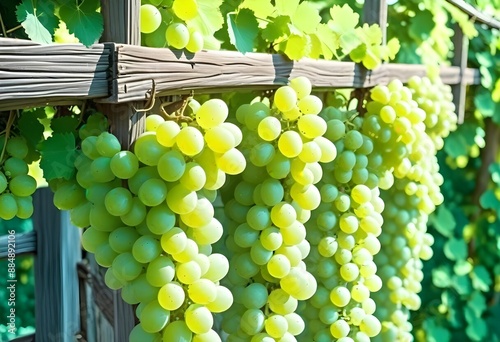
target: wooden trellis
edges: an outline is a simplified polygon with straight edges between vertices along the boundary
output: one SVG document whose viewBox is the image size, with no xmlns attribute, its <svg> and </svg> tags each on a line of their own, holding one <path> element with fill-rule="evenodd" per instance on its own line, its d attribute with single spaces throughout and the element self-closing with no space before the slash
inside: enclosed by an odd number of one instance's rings
<svg viewBox="0 0 500 342">
<path fill-rule="evenodd" d="M 384 64 L 372 72 L 355 63 L 306 59 L 293 62 L 278 54 L 251 53 L 243 54 L 231 51 L 202 51 L 196 54 L 166 49 L 140 47 L 139 16 L 140 0 L 102 0 L 101 12 L 104 18 L 104 32 L 100 43 L 87 48 L 79 44 L 42 45 L 29 41 L 0 38 L 0 111 L 37 106 L 78 104 L 91 99 L 111 117 L 114 133 L 118 135 L 125 149 L 144 128 L 144 115 L 136 112 L 134 108 L 141 108 L 150 96 L 182 95 L 193 91 L 204 93 L 241 89 L 267 89 L 286 84 L 289 79 L 299 76 L 309 76 L 316 90 L 326 90 L 334 88 L 367 88 L 396 79 L 406 81 L 413 75 L 426 76 L 426 69 L 423 65 Z M 78 229 L 69 226 L 67 214 L 56 214 L 47 188 L 35 196 L 35 232 L 17 236 L 18 254 L 36 253 L 36 341 L 111 341 L 127 341 L 129 332 L 136 323 L 132 307 L 123 302 L 118 291 L 111 291 L 105 287 L 102 272 L 91 258 L 85 263 L 80 262 L 79 236 Z M 480 84 L 479 70 L 467 68 L 467 40 L 457 25 L 454 38 L 455 56 L 450 67 L 441 67 L 440 74 L 443 82 L 452 86 L 460 122 L 463 116 L 466 85 Z M 366 0 L 363 22 L 380 24 L 386 41 L 387 9 L 386 0 Z M 500 22 L 480 12 L 462 0 L 447 0 L 477 21 L 495 29 L 500 29 Z M 0 258 L 5 257 L 4 242 L 0 236 Z M 156 94 L 151 94 L 153 81 Z M 23 341 L 34 340 L 26 337 Z"/>
</svg>

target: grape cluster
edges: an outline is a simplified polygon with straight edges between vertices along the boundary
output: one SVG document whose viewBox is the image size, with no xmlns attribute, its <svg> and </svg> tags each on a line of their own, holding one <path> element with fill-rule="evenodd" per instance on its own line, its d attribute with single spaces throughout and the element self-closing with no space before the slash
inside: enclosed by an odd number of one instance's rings
<svg viewBox="0 0 500 342">
<path fill-rule="evenodd" d="M 417 294 L 421 291 L 422 271 L 422 260 L 428 260 L 432 255 L 433 237 L 426 232 L 428 217 L 443 200 L 439 187 L 443 182 L 435 153 L 443 146 L 443 139 L 456 124 L 456 117 L 453 112 L 450 89 L 440 84 L 431 85 L 430 79 L 414 77 L 410 81 L 410 87 L 405 87 L 398 81 L 393 81 L 387 86 L 376 86 L 371 93 L 371 100 L 367 105 L 368 113 L 363 126 L 364 131 L 374 139 L 376 148 L 381 154 L 381 165 L 387 167 L 380 181 L 380 186 L 387 190 L 381 193 L 386 205 L 383 215 L 384 220 L 383 233 L 379 238 L 382 247 L 374 262 L 380 267 L 378 273 L 384 283 L 382 289 L 374 298 L 379 305 L 375 314 L 384 324 L 384 330 L 375 340 L 383 341 L 388 340 L 413 341 L 411 333 L 412 327 L 409 321 L 409 310 L 418 310 L 422 302 Z"/>
<path fill-rule="evenodd" d="M 378 291 L 382 287 L 381 279 L 376 275 L 377 267 L 372 258 L 381 250 L 378 237 L 381 233 L 383 220 L 381 214 L 385 204 L 379 196 L 378 179 L 370 162 L 370 155 L 374 153 L 372 140 L 358 131 L 363 120 L 350 112 L 343 112 L 336 108 L 326 107 L 320 115 L 325 119 L 327 126 L 325 137 L 334 143 L 338 155 L 333 161 L 322 164 L 323 176 L 319 184 L 321 203 L 312 213 L 311 218 L 306 224 L 307 239 L 311 244 L 311 251 L 306 260 L 308 268 L 318 281 L 318 289 L 311 299 L 305 302 L 299 311 L 307 320 L 306 329 L 301 337 L 303 340 L 328 341 L 335 339 L 342 341 L 368 341 L 380 332 L 381 325 L 378 319 L 374 317 L 375 303 L 370 297 L 370 293 Z"/>
<path fill-rule="evenodd" d="M 28 175 L 29 168 L 27 162 L 31 161 L 29 154 L 29 148 L 26 139 L 22 136 L 11 136 L 6 139 L 6 135 L 0 135 L 0 219 L 5 220 L 9 220 L 17 216 L 18 218 L 25 219 L 31 217 L 33 210 L 32 195 L 35 191 L 37 187 L 36 181 L 32 176 Z"/>
<path fill-rule="evenodd" d="M 222 329 L 229 334 L 228 341 L 250 340 L 263 341 L 296 341 L 296 337 L 304 330 L 305 322 L 296 312 L 299 302 L 310 298 L 317 289 L 316 279 L 307 269 L 303 260 L 308 254 L 310 249 L 304 224 L 309 220 L 310 214 L 320 204 L 320 193 L 316 185 L 322 177 L 321 163 L 330 162 L 337 156 L 335 146 L 323 136 L 326 131 L 326 122 L 317 115 L 322 109 L 322 101 L 311 93 L 311 83 L 306 77 L 291 79 L 290 85 L 278 88 L 274 94 L 273 106 L 268 98 L 257 99 L 251 103 L 240 106 L 236 113 L 236 118 L 243 127 L 243 142 L 241 147 L 249 162 L 242 175 L 235 180 L 225 206 L 227 216 L 234 222 L 229 227 L 229 236 L 226 242 L 228 248 L 232 253 L 227 281 L 233 290 L 235 304 L 223 317 Z"/>
<path fill-rule="evenodd" d="M 214 217 L 214 208 L 212 202 L 216 199 L 217 191 L 225 182 L 226 173 L 234 175 L 242 172 L 246 165 L 245 158 L 236 148 L 243 136 L 236 126 L 226 122 L 228 108 L 222 100 L 212 99 L 201 105 L 195 103 L 191 108 L 196 108 L 195 117 L 177 117 L 178 120 L 164 120 L 160 115 L 149 115 L 146 120 L 146 131 L 134 142 L 132 151 L 122 150 L 120 143 L 114 135 L 107 132 L 107 124 L 102 114 L 93 114 L 80 130 L 81 141 L 81 153 L 75 162 L 77 170 L 75 179 L 54 183 L 54 203 L 61 209 L 70 210 L 70 218 L 76 226 L 87 227 L 82 236 L 82 246 L 94 255 L 98 264 L 107 268 L 105 280 L 107 286 L 115 290 L 121 289 L 121 296 L 128 304 L 137 304 L 136 314 L 141 322 L 131 332 L 130 341 L 168 341 L 175 337 L 182 340 L 216 341 L 220 339 L 213 329 L 214 313 L 224 312 L 233 304 L 232 293 L 218 282 L 228 273 L 229 263 L 225 256 L 212 252 L 212 245 L 219 240 L 223 232 L 222 224 Z"/>
<path fill-rule="evenodd" d="M 146 46 L 155 47 L 162 47 L 169 46 L 176 49 L 185 49 L 193 53 L 201 50 L 204 46 L 206 38 L 200 29 L 197 20 L 199 19 L 200 9 L 196 0 L 143 0 L 140 10 L 140 29 L 144 39 L 143 40 Z M 209 36 L 213 35 L 212 31 Z"/>
</svg>

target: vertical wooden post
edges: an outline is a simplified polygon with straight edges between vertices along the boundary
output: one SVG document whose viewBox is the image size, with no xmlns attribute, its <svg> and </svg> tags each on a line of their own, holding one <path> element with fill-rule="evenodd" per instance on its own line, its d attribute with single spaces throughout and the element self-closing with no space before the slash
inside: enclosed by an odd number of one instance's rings
<svg viewBox="0 0 500 342">
<path fill-rule="evenodd" d="M 104 30 L 101 41 L 136 45 L 140 45 L 139 13 L 141 4 L 141 0 L 103 0 L 101 10 L 104 22 Z M 117 105 L 109 104 L 100 104 L 100 109 L 110 118 L 112 131 L 119 138 L 123 148 L 128 149 L 144 126 L 145 122 L 145 115 L 136 112 L 135 107 L 143 107 L 135 103 L 126 103 Z M 129 334 L 135 325 L 135 315 L 131 306 L 125 303 L 122 299 L 119 291 L 114 291 L 114 320 L 113 324 L 114 332 L 114 341 L 128 341 Z"/>
<path fill-rule="evenodd" d="M 33 197 L 35 210 L 33 216 L 34 228 L 37 235 L 37 247 L 35 261 L 35 300 L 36 340 L 41 342 L 50 341 L 71 342 L 75 341 L 75 336 L 80 329 L 78 285 L 78 278 L 76 265 L 81 259 L 80 236 L 80 230 L 69 223 L 69 214 L 58 210 L 53 204 L 53 195 L 51 190 L 47 188 L 37 189 Z"/>
<path fill-rule="evenodd" d="M 458 84 L 452 85 L 453 101 L 455 105 L 459 124 L 463 123 L 465 114 L 466 84 L 464 78 L 464 74 L 467 67 L 468 53 L 468 48 L 469 42 L 468 38 L 464 35 L 463 31 L 458 24 L 455 24 L 454 31 L 453 41 L 454 47 L 454 56 L 452 62 L 453 66 L 458 66 L 460 69 L 460 81 Z"/>
<path fill-rule="evenodd" d="M 365 2 L 363 9 L 363 22 L 369 24 L 378 24 L 382 31 L 382 44 L 385 45 L 387 41 L 387 23 L 388 9 L 386 0 L 370 0 Z"/>
</svg>

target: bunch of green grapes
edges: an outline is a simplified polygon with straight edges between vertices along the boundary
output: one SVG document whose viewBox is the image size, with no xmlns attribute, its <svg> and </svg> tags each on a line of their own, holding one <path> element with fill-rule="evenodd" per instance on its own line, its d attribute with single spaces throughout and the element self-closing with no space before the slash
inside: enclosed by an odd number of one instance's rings
<svg viewBox="0 0 500 342">
<path fill-rule="evenodd" d="M 383 214 L 384 222 L 383 233 L 379 238 L 381 245 L 381 252 L 376 255 L 374 260 L 379 267 L 378 275 L 382 278 L 383 288 L 373 297 L 378 304 L 375 314 L 382 322 L 384 326 L 383 331 L 376 340 L 394 340 L 409 341 L 413 340 L 411 333 L 412 327 L 409 321 L 409 310 L 418 310 L 422 302 L 417 294 L 421 291 L 422 271 L 422 260 L 428 260 L 432 255 L 433 237 L 426 232 L 428 217 L 443 200 L 439 187 L 443 182 L 436 156 L 436 151 L 442 147 L 442 139 L 456 123 L 451 104 L 447 102 L 452 98 L 448 88 L 436 86 L 431 88 L 435 93 L 430 96 L 421 96 L 430 93 L 420 88 L 430 84 L 428 79 L 412 78 L 412 89 L 404 86 L 398 81 L 393 81 L 387 86 L 376 86 L 371 93 L 371 100 L 367 104 L 368 115 L 363 126 L 364 133 L 374 138 L 376 148 L 382 152 L 380 164 L 386 168 L 385 174 L 380 178 L 380 185 L 385 191 L 381 194 L 386 204 Z"/>
<path fill-rule="evenodd" d="M 235 298 L 235 305 L 223 316 L 222 329 L 229 334 L 228 340 L 283 341 L 293 341 L 304 330 L 305 322 L 296 312 L 299 302 L 308 299 L 317 291 L 317 281 L 307 269 L 304 260 L 310 249 L 304 224 L 309 220 L 310 212 L 318 207 L 320 200 L 320 192 L 316 185 L 322 177 L 321 163 L 331 162 L 336 156 L 335 146 L 323 136 L 326 131 L 326 122 L 317 115 L 322 109 L 322 101 L 311 93 L 311 83 L 306 77 L 290 80 L 290 85 L 280 87 L 275 93 L 272 107 L 268 98 L 257 99 L 251 103 L 240 106 L 236 113 L 236 118 L 243 126 L 243 142 L 241 148 L 248 161 L 247 167 L 234 184 L 231 198 L 225 205 L 227 216 L 236 223 L 229 227 L 228 248 L 233 253 L 230 263 L 231 267 L 226 281 L 230 284 Z"/>
<path fill-rule="evenodd" d="M 216 198 L 218 189 L 225 183 L 225 174 L 240 174 L 246 166 L 245 158 L 236 148 L 242 132 L 234 125 L 224 122 L 228 114 L 228 108 L 222 100 L 214 99 L 196 107 L 196 117 L 181 117 L 188 123 L 172 120 L 166 121 L 159 115 L 147 116 L 146 131 L 134 142 L 132 151 L 122 150 L 120 143 L 114 135 L 105 131 L 97 132 L 96 127 L 108 128 L 95 122 L 99 119 L 92 115 L 79 132 L 84 137 L 81 144 L 81 154 L 75 162 L 78 171 L 74 180 L 58 182 L 55 186 L 54 203 L 61 209 L 70 210 L 70 216 L 75 226 L 87 227 L 82 236 L 82 246 L 94 255 L 98 264 L 107 268 L 105 279 L 107 286 L 115 290 L 121 289 L 122 298 L 129 304 L 138 304 L 136 314 L 141 322 L 131 332 L 130 341 L 169 341 L 173 338 L 216 341 L 221 339 L 213 329 L 214 314 L 227 310 L 233 302 L 232 293 L 218 282 L 227 274 L 229 263 L 225 256 L 212 252 L 211 245 L 219 240 L 223 231 L 222 225 L 214 216 L 213 202 Z"/>
<path fill-rule="evenodd" d="M 32 216 L 33 210 L 32 195 L 35 191 L 37 187 L 36 180 L 28 174 L 29 169 L 28 162 L 32 162 L 29 149 L 26 139 L 22 136 L 10 136 L 6 139 L 6 134 L 0 135 L 0 219 L 5 220 L 9 220 L 15 217 L 26 219 Z"/>
<path fill-rule="evenodd" d="M 311 245 L 311 251 L 306 260 L 308 268 L 318 281 L 318 289 L 311 299 L 305 302 L 300 311 L 307 323 L 304 333 L 300 336 L 303 340 L 328 341 L 335 339 L 342 341 L 368 341 L 380 332 L 381 325 L 378 319 L 373 316 L 376 306 L 370 294 L 381 289 L 382 281 L 376 274 L 377 266 L 372 258 L 380 251 L 380 243 L 378 239 L 382 231 L 384 202 L 379 196 L 378 179 L 375 166 L 370 164 L 370 157 L 374 152 L 372 139 L 358 132 L 363 120 L 351 112 L 343 112 L 336 108 L 328 107 L 320 115 L 326 120 L 327 128 L 324 137 L 333 142 L 338 154 L 333 161 L 322 164 L 323 175 L 322 180 L 318 183 L 321 197 L 321 203 L 318 208 L 312 211 L 311 218 L 306 224 L 307 238 Z"/>
<path fill-rule="evenodd" d="M 140 30 L 143 35 L 144 45 L 152 47 L 163 47 L 168 46 L 177 49 L 185 49 L 193 53 L 201 50 L 204 46 L 205 38 L 199 27 L 198 22 L 200 14 L 200 9 L 196 0 L 143 0 L 140 10 Z"/>
</svg>

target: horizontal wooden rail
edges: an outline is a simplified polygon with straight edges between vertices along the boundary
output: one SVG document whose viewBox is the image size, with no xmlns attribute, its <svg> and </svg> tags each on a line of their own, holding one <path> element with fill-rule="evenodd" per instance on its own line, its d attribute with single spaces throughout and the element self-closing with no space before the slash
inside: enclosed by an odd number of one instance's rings
<svg viewBox="0 0 500 342">
<path fill-rule="evenodd" d="M 89 48 L 79 44 L 65 44 L 43 45 L 23 40 L 0 38 L 0 110 L 28 107 L 50 103 L 69 103 L 91 98 L 108 97 L 110 59 L 112 55 L 111 44 L 97 44 Z"/>
<path fill-rule="evenodd" d="M 372 71 L 368 71 L 353 62 L 345 62 L 305 59 L 298 61 L 291 61 L 280 55 L 275 54 L 253 53 L 242 54 L 234 51 L 202 51 L 192 55 L 173 50 L 118 44 L 116 48 L 116 66 L 113 71 L 113 96 L 105 101 L 118 102 L 144 100 L 147 92 L 151 90 L 153 79 L 156 84 L 156 91 L 165 94 L 181 94 L 193 90 L 205 93 L 239 89 L 264 89 L 286 84 L 289 79 L 299 76 L 306 76 L 310 78 L 315 88 L 321 90 L 336 88 L 364 88 L 386 83 L 397 78 L 404 82 L 414 75 L 422 76 L 426 75 L 426 67 L 422 65 L 394 64 L 385 64 Z M 468 68 L 462 76 L 459 67 L 442 67 L 441 72 L 442 81 L 447 84 L 457 84 L 463 81 L 467 84 L 476 84 L 480 82 L 480 73 L 476 70 Z"/>
<path fill-rule="evenodd" d="M 15 246 L 13 247 L 17 256 L 34 253 L 36 252 L 36 233 L 33 231 L 25 233 L 15 234 Z M 8 236 L 4 235 L 5 236 L 0 236 L 0 259 L 6 259 L 8 256 Z"/>
<path fill-rule="evenodd" d="M 470 4 L 462 0 L 445 0 L 448 2 L 458 8 L 463 12 L 470 16 L 470 17 L 476 21 L 487 25 L 491 28 L 500 29 L 500 21 L 478 10 Z"/>
</svg>

